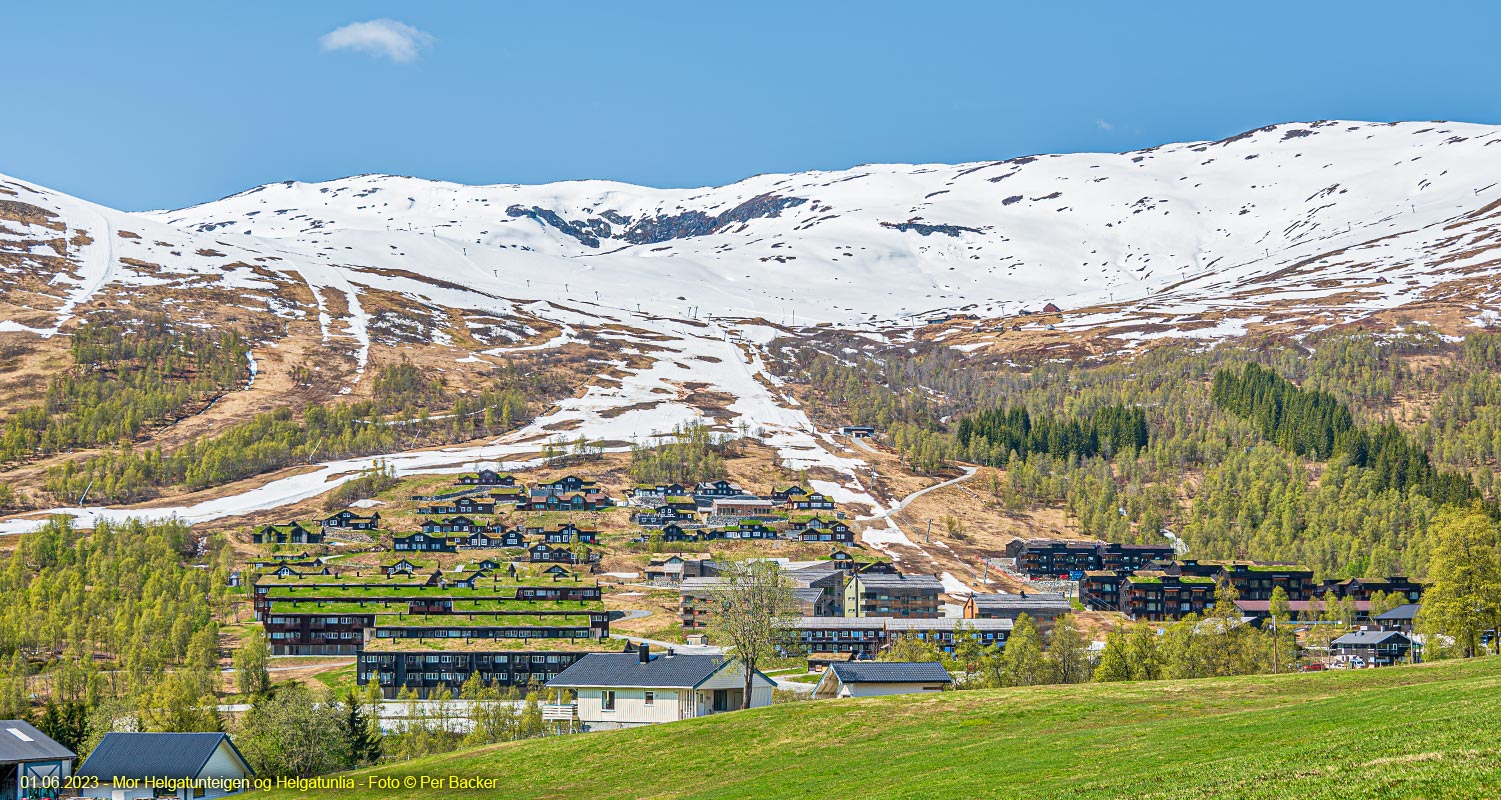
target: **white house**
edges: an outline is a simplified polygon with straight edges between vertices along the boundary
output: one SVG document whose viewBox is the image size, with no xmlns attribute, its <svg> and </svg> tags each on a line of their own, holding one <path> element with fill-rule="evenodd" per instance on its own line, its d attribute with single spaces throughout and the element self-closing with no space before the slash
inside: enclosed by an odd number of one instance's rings
<svg viewBox="0 0 1501 800">
<path fill-rule="evenodd" d="M 243 782 L 254 776 L 254 772 L 227 735 L 222 733 L 133 733 L 111 732 L 106 734 L 77 771 L 78 776 L 98 777 L 98 786 L 83 790 L 83 797 L 135 800 L 139 798 L 211 798 L 240 793 L 247 788 Z M 193 782 L 174 792 L 166 793 L 152 787 L 146 780 L 154 778 Z"/>
<path fill-rule="evenodd" d="M 865 697 L 912 693 L 939 692 L 952 683 L 952 678 L 940 663 L 932 662 L 878 662 L 856 663 L 831 663 L 814 690 L 813 699 Z"/>
<path fill-rule="evenodd" d="M 601 730 L 667 722 L 738 710 L 744 695 L 746 671 L 739 660 L 719 655 L 683 655 L 672 652 L 652 654 L 648 645 L 640 644 L 635 650 L 622 653 L 590 653 L 546 683 L 548 689 L 571 689 L 577 693 L 576 716 L 586 730 Z M 751 708 L 771 705 L 774 682 L 758 671 L 752 675 Z"/>
</svg>

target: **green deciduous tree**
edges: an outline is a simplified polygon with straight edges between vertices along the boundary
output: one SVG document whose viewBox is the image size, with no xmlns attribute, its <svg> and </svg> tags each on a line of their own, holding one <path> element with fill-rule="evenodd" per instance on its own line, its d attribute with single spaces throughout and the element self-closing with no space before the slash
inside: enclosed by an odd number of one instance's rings
<svg viewBox="0 0 1501 800">
<path fill-rule="evenodd" d="M 1481 512 L 1447 512 L 1434 527 L 1436 542 L 1428 575 L 1430 585 L 1423 597 L 1419 626 L 1424 632 L 1453 638 L 1459 655 L 1467 657 L 1480 654 L 1482 633 L 1496 627 L 1501 616 L 1501 555 L 1498 551 L 1498 537 L 1495 524 Z"/>
</svg>

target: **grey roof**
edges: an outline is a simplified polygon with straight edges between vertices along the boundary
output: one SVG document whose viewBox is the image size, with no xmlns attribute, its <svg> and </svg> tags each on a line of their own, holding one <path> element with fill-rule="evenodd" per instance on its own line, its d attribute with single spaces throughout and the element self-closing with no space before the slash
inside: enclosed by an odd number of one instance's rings
<svg viewBox="0 0 1501 800">
<path fill-rule="evenodd" d="M 943 591 L 943 586 L 940 580 L 934 576 L 925 574 L 919 575 L 868 573 L 859 575 L 858 579 L 863 586 L 870 588 L 893 589 L 930 590 L 936 593 Z"/>
<path fill-rule="evenodd" d="M 815 603 L 825 594 L 822 589 L 814 587 L 803 587 L 793 589 L 793 594 L 799 601 L 807 603 Z"/>
<path fill-rule="evenodd" d="M 820 617 L 801 617 L 793 627 L 804 630 L 845 629 L 887 630 L 900 632 L 923 631 L 951 631 L 961 628 L 969 628 L 978 632 L 1011 631 L 1015 623 L 1009 619 L 971 619 L 948 617 L 930 618 L 866 617 L 824 616 Z"/>
<path fill-rule="evenodd" d="M 884 629 L 888 618 L 876 617 L 813 616 L 800 618 L 794 627 L 801 629 Z"/>
<path fill-rule="evenodd" d="M 716 588 L 726 583 L 725 579 L 721 577 L 685 577 L 680 586 L 680 591 L 686 593 L 697 590 L 707 590 Z"/>
<path fill-rule="evenodd" d="M 952 678 L 939 662 L 871 662 L 857 663 L 835 663 L 829 667 L 842 683 L 930 683 L 935 682 L 952 683 Z"/>
<path fill-rule="evenodd" d="M 75 758 L 76 754 L 52 739 L 25 721 L 17 720 L 0 720 L 0 762 L 5 763 Z"/>
<path fill-rule="evenodd" d="M 692 688 L 712 676 L 726 663 L 726 657 L 718 655 L 677 655 L 653 654 L 648 663 L 641 663 L 637 651 L 624 653 L 590 653 L 564 670 L 546 684 L 550 688 L 595 687 L 637 687 Z"/>
<path fill-rule="evenodd" d="M 1355 631 L 1341 636 L 1332 641 L 1332 645 L 1375 645 L 1382 644 L 1394 637 L 1407 638 L 1404 634 L 1396 631 Z"/>
<path fill-rule="evenodd" d="M 976 606 L 1023 609 L 1028 608 L 1061 607 L 1065 609 L 1069 607 L 1068 600 L 1060 593 L 1036 593 L 1027 595 L 1004 593 L 994 594 L 976 594 L 972 596 Z"/>
<path fill-rule="evenodd" d="M 994 631 L 1011 631 L 1014 626 L 1014 621 L 1009 619 L 972 619 L 948 617 L 938 618 L 885 618 L 886 630 L 900 632 L 921 631 L 953 631 L 966 628 L 979 632 Z"/>
<path fill-rule="evenodd" d="M 1412 604 L 1411 603 L 1401 605 L 1389 611 L 1374 616 L 1373 619 L 1378 621 L 1409 622 L 1415 619 L 1421 607 L 1420 604 Z"/>
<path fill-rule="evenodd" d="M 137 779 L 152 777 L 165 778 L 197 778 L 222 743 L 228 744 L 230 750 L 239 761 L 246 776 L 255 773 L 225 733 L 137 733 L 111 732 L 106 734 L 76 773 L 81 776 L 92 776 L 107 781 L 116 776 Z M 231 774 L 205 777 L 236 777 Z"/>
</svg>

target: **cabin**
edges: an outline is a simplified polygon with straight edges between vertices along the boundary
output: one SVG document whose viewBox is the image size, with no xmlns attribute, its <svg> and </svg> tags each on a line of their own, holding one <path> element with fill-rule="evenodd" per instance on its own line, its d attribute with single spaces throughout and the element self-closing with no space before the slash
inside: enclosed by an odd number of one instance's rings
<svg viewBox="0 0 1501 800">
<path fill-rule="evenodd" d="M 0 720 L 0 800 L 20 800 L 24 798 L 55 798 L 61 796 L 60 787 L 73 775 L 72 764 L 77 755 L 24 720 Z"/>
<path fill-rule="evenodd" d="M 724 479 L 696 483 L 692 494 L 696 497 L 738 497 L 746 494 L 738 484 Z"/>
<path fill-rule="evenodd" d="M 1048 302 L 1042 309 L 1043 313 L 1060 313 L 1062 309 L 1052 302 Z"/>
<path fill-rule="evenodd" d="M 1407 659 L 1412 648 L 1412 640 L 1401 631 L 1377 630 L 1361 630 L 1348 633 L 1333 640 L 1330 646 L 1331 652 L 1342 660 L 1361 666 L 1391 666 Z"/>
<path fill-rule="evenodd" d="M 129 800 L 140 798 L 211 798 L 242 793 L 256 773 L 225 733 L 154 733 L 108 732 L 78 769 L 77 776 L 97 780 L 97 784 L 81 790 L 84 797 Z M 147 781 L 193 781 L 197 785 L 180 788 L 174 792 L 152 787 Z M 116 786 L 114 782 L 122 779 L 129 782 Z"/>
<path fill-rule="evenodd" d="M 779 504 L 784 504 L 794 497 L 800 496 L 804 496 L 810 493 L 809 490 L 796 485 L 773 488 L 769 496 L 771 500 Z"/>
<path fill-rule="evenodd" d="M 813 699 L 855 698 L 943 691 L 953 683 L 952 676 L 938 662 L 895 662 L 849 663 L 830 663 L 812 694 Z"/>
<path fill-rule="evenodd" d="M 661 541 L 665 543 L 699 541 L 699 536 L 697 532 L 691 533 L 675 523 L 669 523 L 661 528 L 658 534 Z"/>
<path fill-rule="evenodd" d="M 572 690 L 578 696 L 572 711 L 585 730 L 619 729 L 680 720 L 739 710 L 743 703 L 747 675 L 745 667 L 736 659 L 719 655 L 679 655 L 669 648 L 665 653 L 653 654 L 645 642 L 625 653 L 589 653 L 545 684 L 547 690 Z M 771 705 L 774 682 L 758 671 L 750 675 L 752 689 L 748 704 L 752 709 Z"/>
<path fill-rule="evenodd" d="M 464 486 L 491 487 L 508 487 L 515 486 L 516 480 L 512 473 L 502 473 L 489 469 L 482 469 L 477 472 L 462 475 L 455 481 L 455 485 Z"/>
<path fill-rule="evenodd" d="M 368 531 L 378 529 L 380 525 L 380 515 L 377 510 L 368 515 L 361 515 L 349 509 L 345 509 L 322 520 L 322 527 L 327 528 Z"/>
<path fill-rule="evenodd" d="M 401 558 L 390 564 L 382 565 L 381 570 L 388 577 L 398 574 L 413 575 L 419 568 L 419 566 L 405 558 Z"/>
<path fill-rule="evenodd" d="M 840 433 L 849 437 L 865 439 L 874 437 L 877 429 L 873 426 L 859 425 L 848 425 L 840 428 Z"/>
<path fill-rule="evenodd" d="M 835 504 L 831 497 L 815 492 L 789 499 L 786 506 L 793 511 L 831 511 L 835 509 Z"/>
<path fill-rule="evenodd" d="M 550 493 L 539 496 L 534 494 L 527 502 L 517 504 L 517 511 L 593 511 L 613 507 L 615 502 L 601 492 L 574 492 L 572 493 Z"/>
<path fill-rule="evenodd" d="M 466 515 L 470 516 L 495 514 L 495 504 L 494 500 L 479 499 L 466 496 L 442 501 L 429 506 L 416 508 L 417 513 L 427 515 Z"/>
<path fill-rule="evenodd" d="M 457 552 L 457 540 L 439 534 L 420 532 L 393 536 L 391 550 L 398 552 Z"/>
<path fill-rule="evenodd" d="M 286 524 L 265 526 L 259 531 L 252 535 L 254 544 L 274 545 L 289 544 L 321 544 L 324 540 L 324 535 L 321 530 L 314 530 L 307 527 L 302 523 L 295 520 Z"/>
<path fill-rule="evenodd" d="M 598 531 L 594 529 L 582 529 L 570 522 L 555 530 L 543 531 L 543 541 L 548 544 L 561 544 L 566 545 L 578 542 L 589 544 L 597 544 Z"/>
<path fill-rule="evenodd" d="M 633 521 L 638 525 L 644 528 L 662 527 L 672 523 L 692 521 L 697 520 L 697 514 L 690 509 L 684 509 L 680 506 L 663 504 L 655 506 L 650 509 L 637 512 L 633 517 Z"/>
<path fill-rule="evenodd" d="M 742 521 L 737 524 L 725 526 L 711 531 L 705 531 L 700 534 L 700 539 L 768 540 L 780 538 L 778 531 L 774 528 L 758 522 L 750 521 Z"/>
<path fill-rule="evenodd" d="M 527 547 L 527 541 L 523 532 L 518 529 L 504 531 L 496 537 L 492 536 L 491 540 L 495 543 L 494 546 L 504 548 L 523 548 Z"/>
<path fill-rule="evenodd" d="M 569 475 L 548 483 L 540 483 L 535 485 L 532 490 L 533 498 L 540 495 L 557 494 L 586 493 L 596 491 L 597 481 L 586 479 L 573 475 Z"/>
<path fill-rule="evenodd" d="M 1067 598 L 1061 593 L 1029 593 L 1024 591 L 1019 593 L 971 594 L 964 604 L 963 615 L 966 619 L 1008 619 L 1015 620 L 1024 613 L 1043 627 L 1049 625 L 1059 616 L 1070 613 L 1071 606 Z"/>
<path fill-rule="evenodd" d="M 635 486 L 631 491 L 631 498 L 640 503 L 650 503 L 655 500 L 659 501 L 671 496 L 682 496 L 687 494 L 687 488 L 681 484 L 676 483 L 649 485 L 644 484 Z"/>
<path fill-rule="evenodd" d="M 814 517 L 804 522 L 794 534 L 795 538 L 803 542 L 820 542 L 850 544 L 854 543 L 854 532 L 846 523 L 836 520 L 830 520 Z"/>
<path fill-rule="evenodd" d="M 485 529 L 470 518 L 465 516 L 455 516 L 436 520 L 425 520 L 421 526 L 421 531 L 425 533 L 471 533 Z"/>
<path fill-rule="evenodd" d="M 550 545 L 544 542 L 539 542 L 528 548 L 528 557 L 531 563 L 562 563 L 571 564 L 576 563 L 575 555 L 570 548 Z"/>
<path fill-rule="evenodd" d="M 509 546 L 504 544 L 505 534 L 493 532 L 484 528 L 480 528 L 457 540 L 457 547 L 467 549 L 489 549 Z"/>
</svg>

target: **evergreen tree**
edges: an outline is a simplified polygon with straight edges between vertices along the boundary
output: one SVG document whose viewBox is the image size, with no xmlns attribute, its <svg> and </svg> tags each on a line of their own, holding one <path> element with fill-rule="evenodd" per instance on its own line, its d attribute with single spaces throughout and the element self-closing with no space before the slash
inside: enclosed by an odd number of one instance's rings
<svg viewBox="0 0 1501 800">
<path fill-rule="evenodd" d="M 360 698 L 350 691 L 345 698 L 343 704 L 345 708 L 344 731 L 348 756 L 346 764 L 350 769 L 378 763 L 382 754 L 382 736 L 377 717 L 367 717 L 364 706 Z"/>
</svg>

